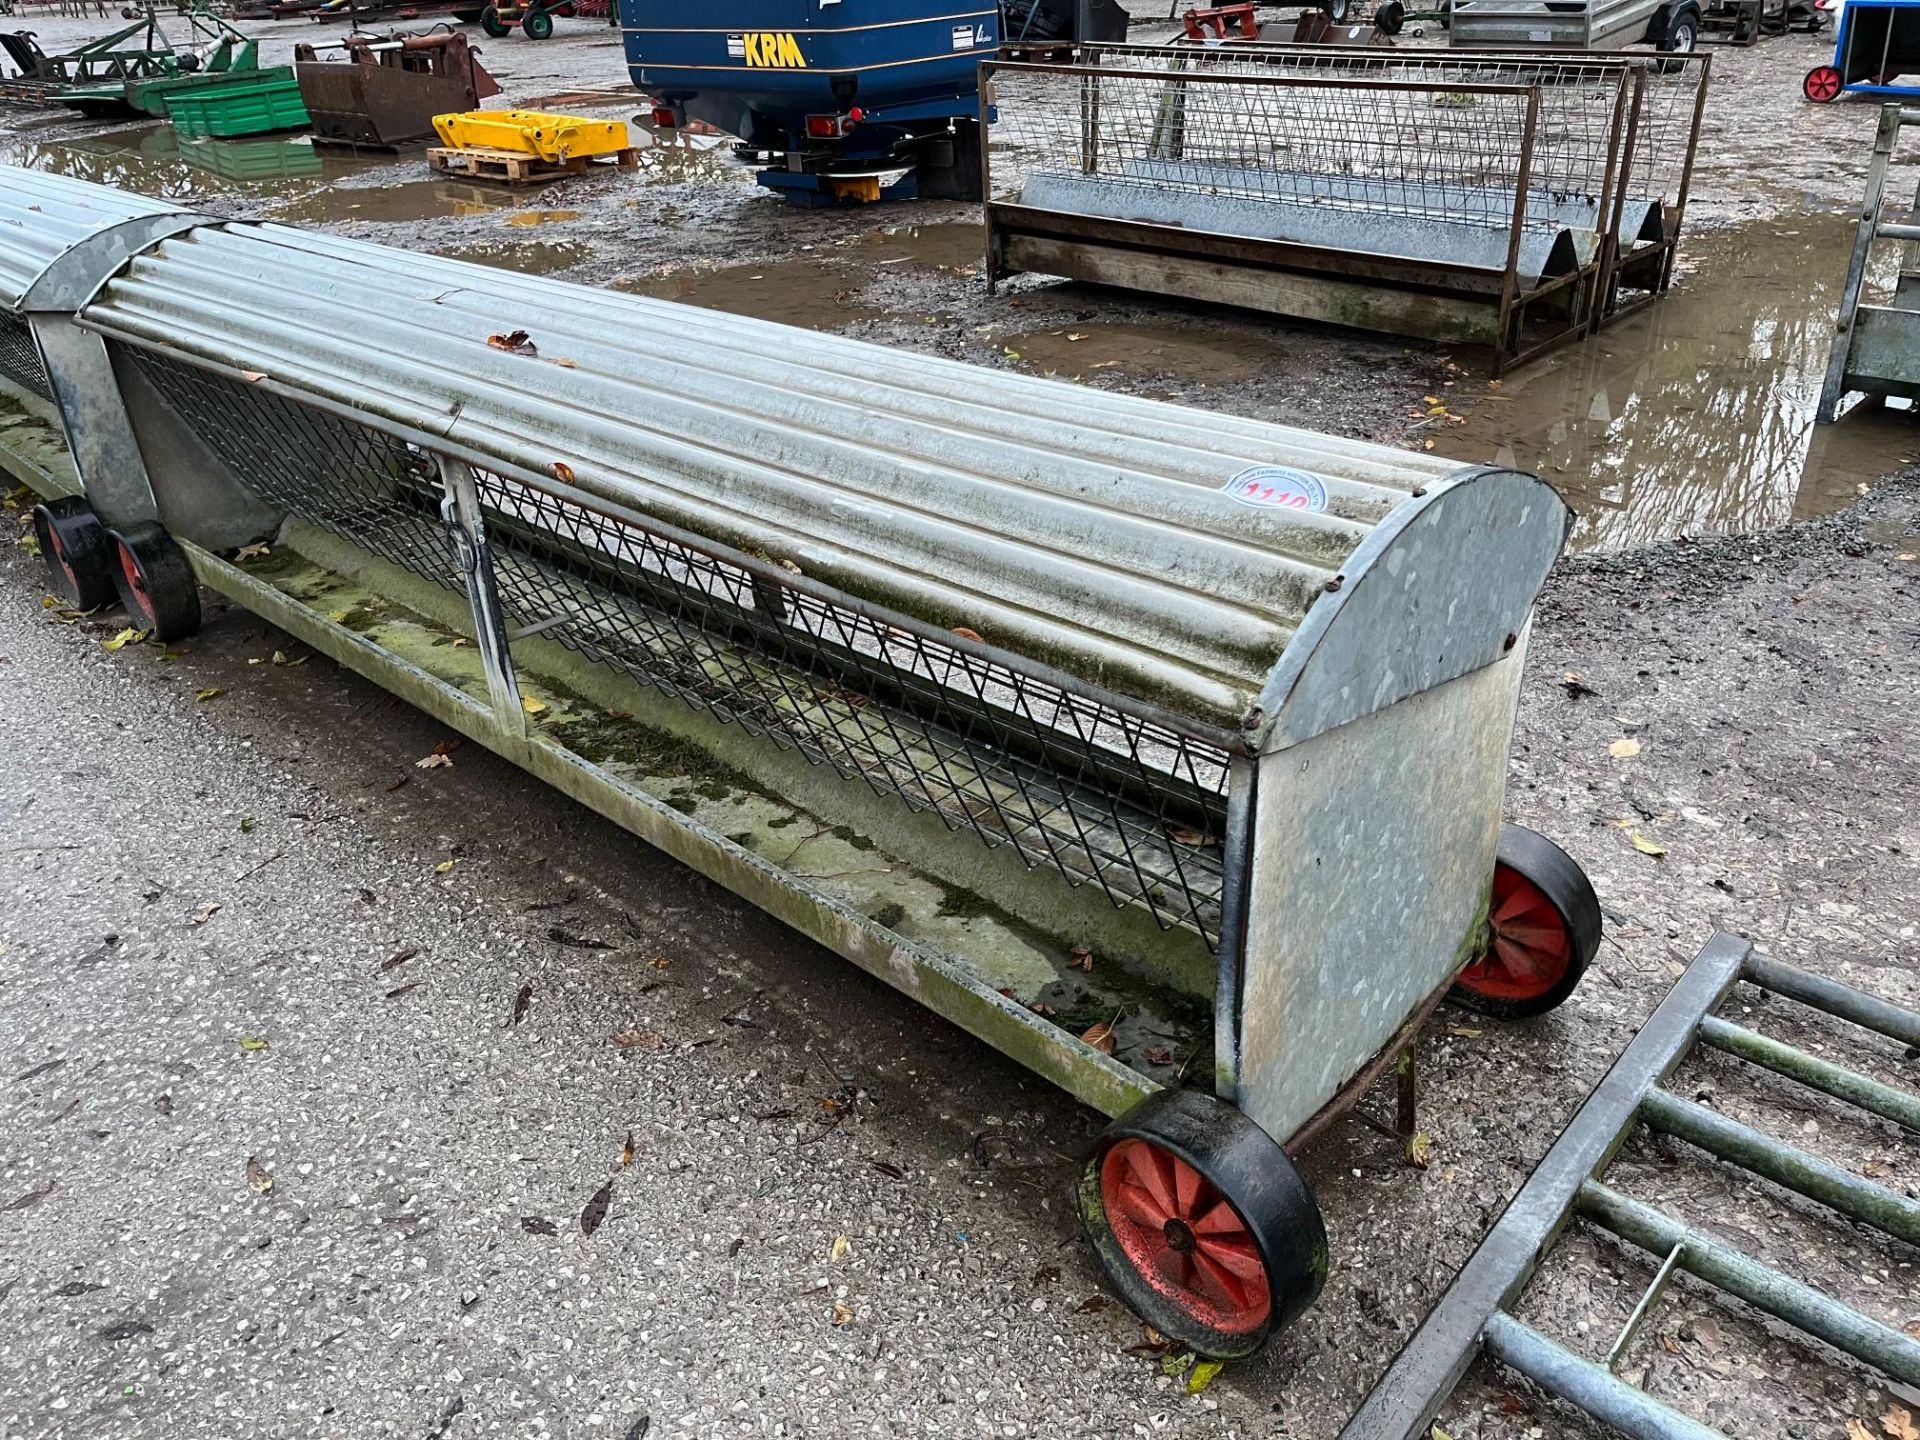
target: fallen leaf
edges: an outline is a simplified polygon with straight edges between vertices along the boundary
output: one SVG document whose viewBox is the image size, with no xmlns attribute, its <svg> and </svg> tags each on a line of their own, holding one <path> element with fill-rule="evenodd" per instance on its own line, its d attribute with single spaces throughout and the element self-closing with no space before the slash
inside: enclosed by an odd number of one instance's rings
<svg viewBox="0 0 1920 1440">
<path fill-rule="evenodd" d="M 521 355 L 536 356 L 538 352 L 527 331 L 523 329 L 516 329 L 508 333 L 489 335 L 486 342 L 490 347 Z"/>
<path fill-rule="evenodd" d="M 522 709 L 529 715 L 538 715 L 547 711 L 550 707 L 544 701 L 532 696 L 522 696 Z"/>
<path fill-rule="evenodd" d="M 836 1327 L 844 1326 L 854 1320 L 855 1314 L 851 1306 L 844 1301 L 835 1301 L 832 1309 L 831 1324 Z"/>
<path fill-rule="evenodd" d="M 663 970 L 670 967 L 672 962 L 669 958 L 662 955 L 656 955 L 648 959 L 646 963 L 657 970 Z"/>
<path fill-rule="evenodd" d="M 1189 1395 L 1199 1395 L 1206 1389 L 1223 1369 L 1223 1362 L 1216 1360 L 1202 1360 L 1195 1363 L 1188 1373 L 1186 1381 L 1186 1390 Z"/>
<path fill-rule="evenodd" d="M 554 1222 L 543 1217 L 535 1216 L 522 1216 L 521 1225 L 525 1233 L 547 1236 L 557 1236 L 557 1227 Z"/>
<path fill-rule="evenodd" d="M 1639 740 L 1629 737 L 1624 737 L 1611 743 L 1608 748 L 1608 752 L 1611 757 L 1617 759 L 1631 758 L 1639 754 L 1641 748 Z"/>
<path fill-rule="evenodd" d="M 1599 692 L 1585 681 L 1577 672 L 1565 671 L 1561 678 L 1561 683 L 1566 690 L 1570 698 L 1577 699 L 1587 696 L 1597 695 Z"/>
<path fill-rule="evenodd" d="M 253 1053 L 267 1050 L 270 1046 L 270 1042 L 266 1039 L 250 1037 L 244 1037 L 239 1040 L 239 1047 L 245 1052 Z"/>
<path fill-rule="evenodd" d="M 638 1028 L 620 1031 L 612 1036 L 613 1043 L 620 1048 L 640 1048 L 648 1050 L 658 1050 L 664 1042 L 662 1037 L 654 1032 Z"/>
<path fill-rule="evenodd" d="M 1066 339 L 1070 342 L 1078 342 L 1083 341 L 1088 338 L 1088 334 L 1084 332 L 1067 332 Z"/>
<path fill-rule="evenodd" d="M 1200 848 L 1217 844 L 1215 837 L 1193 829 L 1177 826 L 1169 826 L 1168 831 L 1169 838 L 1178 844 L 1192 848 Z"/>
<path fill-rule="evenodd" d="M 1095 1293 L 1075 1307 L 1075 1313 L 1094 1313 L 1108 1308 L 1111 1302 L 1105 1295 Z"/>
<path fill-rule="evenodd" d="M 224 687 L 207 687 L 197 691 L 194 698 L 198 702 L 204 702 L 220 696 L 226 693 Z"/>
<path fill-rule="evenodd" d="M 615 1182 L 613 1178 L 609 1178 L 593 1195 L 582 1210 L 579 1221 L 582 1234 L 590 1238 L 604 1221 L 609 1209 Z"/>
<path fill-rule="evenodd" d="M 874 1159 L 869 1162 L 871 1167 L 876 1171 L 894 1180 L 905 1180 L 906 1172 L 899 1166 L 883 1160 Z"/>
<path fill-rule="evenodd" d="M 1920 1428 L 1916 1428 L 1912 1413 L 1901 1406 L 1891 1406 L 1880 1418 L 1880 1424 L 1888 1440 L 1920 1440 Z"/>
<path fill-rule="evenodd" d="M 1450 1036 L 1461 1038 L 1477 1038 L 1483 1033 L 1480 1029 L 1467 1027 L 1449 1027 L 1446 1033 Z"/>
<path fill-rule="evenodd" d="M 636 1154 L 633 1133 L 629 1130 L 626 1135 L 619 1163 L 622 1168 L 630 1167 Z"/>
<path fill-rule="evenodd" d="M 1435 1422 L 1430 1431 L 1429 1440 L 1453 1440 L 1451 1433 Z"/>
<path fill-rule="evenodd" d="M 1090 947 L 1083 945 L 1076 945 L 1071 950 L 1067 968 L 1085 973 L 1092 973 L 1095 963 L 1095 956 Z"/>
<path fill-rule="evenodd" d="M 1850 1417 L 1847 1422 L 1846 1429 L 1846 1440 L 1875 1440 L 1872 1431 L 1863 1421 L 1855 1417 Z"/>
<path fill-rule="evenodd" d="M 575 484 L 575 473 L 570 465 L 562 461 L 554 461 L 551 466 L 556 479 L 565 484 Z"/>
<path fill-rule="evenodd" d="M 384 998 L 391 1000 L 399 998 L 423 986 L 426 981 L 417 981 L 404 984 L 387 992 Z"/>
<path fill-rule="evenodd" d="M 850 1242 L 847 1236 L 843 1234 L 836 1236 L 830 1248 L 829 1263 L 837 1263 L 846 1256 L 850 1248 Z"/>
<path fill-rule="evenodd" d="M 566 368 L 578 368 L 578 362 L 568 357 L 552 357 L 550 363 Z"/>
<path fill-rule="evenodd" d="M 983 638 L 975 631 L 967 627 L 962 626 L 953 628 L 951 633 L 961 638 L 977 643 L 984 643 Z"/>
<path fill-rule="evenodd" d="M 507 1026 L 502 1028 L 509 1028 L 521 1022 L 528 1010 L 534 988 L 529 983 L 523 985 L 517 994 Z"/>
<path fill-rule="evenodd" d="M 295 667 L 305 664 L 311 655 L 304 655 L 296 659 L 290 659 L 285 652 L 277 650 L 272 653 L 271 661 L 274 666 Z"/>
<path fill-rule="evenodd" d="M 1718 1323 L 1709 1317 L 1704 1317 L 1692 1323 L 1692 1337 L 1705 1353 L 1710 1356 L 1718 1352 L 1724 1343 Z"/>
<path fill-rule="evenodd" d="M 1912 1339 L 1920 1340 L 1920 1318 L 1915 1318 L 1907 1321 L 1903 1326 L 1903 1332 Z"/>
<path fill-rule="evenodd" d="M 257 383 L 267 378 L 267 373 L 249 369 L 244 369 L 239 372 L 242 378 L 249 383 Z"/>
<path fill-rule="evenodd" d="M 1080 1037 L 1082 1041 L 1103 1054 L 1112 1055 L 1115 1051 L 1116 1045 L 1111 1022 L 1101 1022 L 1084 1031 Z"/>
<path fill-rule="evenodd" d="M 1408 1163 L 1417 1169 L 1426 1170 L 1431 1162 L 1432 1142 L 1430 1136 L 1423 1132 L 1414 1135 L 1407 1144 L 1406 1151 Z"/>
<path fill-rule="evenodd" d="M 144 640 L 149 632 L 126 627 L 107 640 L 101 642 L 103 650 L 116 653 L 130 643 L 136 643 Z"/>
<path fill-rule="evenodd" d="M 223 908 L 222 902 L 211 902 L 205 905 L 192 916 L 190 923 L 197 926 L 207 923 L 213 915 Z"/>
<path fill-rule="evenodd" d="M 1170 1047 L 1160 1045 L 1149 1048 L 1145 1053 L 1144 1057 L 1148 1063 L 1158 1066 L 1168 1066 L 1174 1062 L 1175 1057 Z"/>
<path fill-rule="evenodd" d="M 264 1168 L 255 1157 L 249 1156 L 246 1163 L 246 1175 L 248 1190 L 257 1195 L 266 1195 L 272 1191 L 275 1183 L 273 1175 Z"/>
<path fill-rule="evenodd" d="M 401 950 L 379 965 L 377 973 L 385 973 L 398 967 L 416 956 L 420 953 L 416 947 Z"/>
<path fill-rule="evenodd" d="M 436 751 L 415 762 L 415 767 L 424 770 L 439 768 L 452 768 L 453 762 L 451 756 Z"/>
<path fill-rule="evenodd" d="M 264 543 L 255 543 L 240 547 L 236 552 L 234 559 L 240 562 L 255 558 L 271 555 L 270 547 Z"/>
<path fill-rule="evenodd" d="M 453 858 L 437 863 L 433 868 L 433 873 L 444 876 L 454 870 L 456 862 Z"/>
<path fill-rule="evenodd" d="M 1630 826 L 1625 829 L 1627 837 L 1634 848 L 1641 853 L 1657 858 L 1668 853 L 1667 849 L 1644 836 L 1635 828 Z"/>
<path fill-rule="evenodd" d="M 255 827 L 255 821 L 254 817 L 248 816 L 242 819 L 239 824 L 239 829 L 241 833 L 251 833 Z"/>
</svg>

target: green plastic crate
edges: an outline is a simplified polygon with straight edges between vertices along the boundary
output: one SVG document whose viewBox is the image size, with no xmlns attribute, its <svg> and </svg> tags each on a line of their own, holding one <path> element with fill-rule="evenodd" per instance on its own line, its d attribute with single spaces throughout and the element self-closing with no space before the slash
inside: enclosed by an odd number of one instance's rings
<svg viewBox="0 0 1920 1440">
<path fill-rule="evenodd" d="M 168 112 L 179 135 L 190 137 L 235 137 L 308 127 L 311 120 L 301 100 L 297 83 L 287 67 L 277 67 L 257 75 L 168 97 Z"/>
</svg>

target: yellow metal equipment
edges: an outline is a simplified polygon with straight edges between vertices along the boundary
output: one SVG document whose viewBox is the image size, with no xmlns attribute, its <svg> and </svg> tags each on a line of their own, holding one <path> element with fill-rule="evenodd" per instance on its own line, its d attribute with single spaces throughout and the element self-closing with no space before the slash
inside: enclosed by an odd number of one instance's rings
<svg viewBox="0 0 1920 1440">
<path fill-rule="evenodd" d="M 629 147 L 626 123 L 523 110 L 480 110 L 435 116 L 432 123 L 446 146 L 466 150 L 491 150 L 530 155 L 552 163 L 619 153 Z"/>
</svg>

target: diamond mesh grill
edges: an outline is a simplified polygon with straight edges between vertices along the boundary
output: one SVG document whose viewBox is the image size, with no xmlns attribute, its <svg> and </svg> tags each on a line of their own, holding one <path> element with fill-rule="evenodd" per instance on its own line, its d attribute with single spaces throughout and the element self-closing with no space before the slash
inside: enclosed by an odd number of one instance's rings
<svg viewBox="0 0 1920 1440">
<path fill-rule="evenodd" d="M 0 312 L 0 374 L 20 385 L 46 398 L 52 399 L 51 391 L 26 319 L 10 313 Z"/>
<path fill-rule="evenodd" d="M 782 578 L 779 567 L 733 563 L 646 528 L 483 469 L 476 474 L 502 616 L 598 663 L 945 824 L 991 848 L 1012 847 L 1029 866 L 1052 866 L 1072 885 L 1096 884 L 1114 904 L 1144 906 L 1163 928 L 1184 928 L 1219 943 L 1227 754 L 1214 745 L 915 631 Z M 246 384 L 141 350 L 140 363 L 172 406 L 244 484 L 265 500 L 454 591 L 463 588 L 452 538 L 440 519 L 436 463 L 425 450 Z"/>
</svg>

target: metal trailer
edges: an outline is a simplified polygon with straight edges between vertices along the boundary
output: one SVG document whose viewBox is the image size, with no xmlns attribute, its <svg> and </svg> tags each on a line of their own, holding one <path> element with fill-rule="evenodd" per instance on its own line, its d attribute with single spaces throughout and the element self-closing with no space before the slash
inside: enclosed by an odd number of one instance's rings
<svg viewBox="0 0 1920 1440">
<path fill-rule="evenodd" d="M 1840 406 L 1848 394 L 1920 399 L 1920 222 L 1920 192 L 1911 208 L 1892 219 L 1883 218 L 1887 175 L 1903 126 L 1920 124 L 1920 111 L 1889 103 L 1881 108 L 1862 204 L 1836 318 L 1826 373 L 1815 414 L 1816 423 L 1831 424 L 1837 419 Z M 1876 241 L 1898 241 L 1902 246 L 1890 305 L 1863 304 Z"/>
<path fill-rule="evenodd" d="M 1841 8 L 1832 62 L 1812 68 L 1803 80 L 1803 93 L 1809 101 L 1828 104 L 1844 92 L 1909 97 L 1920 95 L 1920 85 L 1894 83 L 1902 76 L 1920 72 L 1920 0 L 1851 0 Z"/>
<path fill-rule="evenodd" d="M 1449 992 L 1496 1014 L 1539 1014 L 1569 994 L 1599 942 L 1599 906 L 1578 867 L 1551 843 L 1500 818 L 1530 607 L 1566 535 L 1569 511 L 1537 478 L 988 370 L 741 318 L 265 224 L 133 219 L 99 234 L 37 231 L 26 185 L 125 205 L 81 183 L 0 171 L 0 271 L 35 296 L 57 268 L 79 278 L 58 321 L 28 315 L 71 448 L 25 421 L 5 427 L 9 467 L 54 499 L 35 510 L 52 583 L 75 605 L 114 587 L 139 628 L 174 637 L 197 623 L 199 580 L 659 847 L 1117 1119 L 1088 1158 L 1074 1193 L 1103 1268 L 1143 1317 L 1202 1354 L 1243 1354 L 1312 1302 L 1328 1264 L 1320 1214 L 1288 1158 L 1404 1053 L 1418 1024 Z M 16 346 L 3 353 L 23 403 L 46 418 Z M 142 249 L 113 238 L 144 222 L 161 238 Z"/>
<path fill-rule="evenodd" d="M 1495 375 L 1660 293 L 1668 284 L 1705 91 L 1705 61 L 1678 61 L 1670 74 L 1622 57 L 1386 56 L 1376 49 L 1234 43 L 1202 46 L 1098 46 L 1076 67 L 987 64 L 983 103 L 1006 100 L 986 181 L 989 285 L 1022 270 L 1144 289 L 1392 333 L 1489 346 Z"/>
<path fill-rule="evenodd" d="M 1658 298 L 1670 285 L 1684 221 L 1708 86 L 1711 58 L 1704 54 L 1659 58 L 1625 50 L 1550 57 L 1534 51 L 1382 50 L 1374 46 L 1231 41 L 1203 45 L 1106 45 L 1083 48 L 1087 64 L 1171 69 L 1177 54 L 1212 65 L 1243 63 L 1327 78 L 1382 78 L 1448 84 L 1468 80 L 1502 84 L 1538 84 L 1542 100 L 1538 171 L 1539 183 L 1556 194 L 1577 193 L 1593 174 L 1592 155 L 1606 153 L 1613 173 L 1613 222 L 1598 228 L 1602 254 L 1589 327 L 1593 330 Z M 1614 71 L 1628 70 L 1625 112 L 1617 106 Z"/>
<path fill-rule="evenodd" d="M 1920 1054 L 1920 1014 L 1769 958 L 1739 937 L 1720 932 L 1702 949 L 1526 1182 L 1341 1434 L 1341 1440 L 1427 1440 L 1436 1415 L 1469 1366 L 1482 1354 L 1633 1440 L 1724 1440 L 1723 1431 L 1682 1414 L 1614 1373 L 1675 1276 L 1683 1273 L 1908 1386 L 1920 1386 L 1920 1339 L 1887 1326 L 1604 1181 L 1605 1171 L 1637 1126 L 1684 1143 L 1719 1162 L 1906 1243 L 1920 1247 L 1920 1201 L 1817 1158 L 1680 1095 L 1667 1083 L 1697 1042 L 1920 1135 L 1920 1098 L 1714 1014 L 1740 985 L 1843 1020 L 1908 1047 L 1908 1059 Z M 1651 1283 L 1601 1362 L 1586 1360 L 1515 1316 L 1531 1278 L 1576 1218 L 1596 1227 L 1653 1268 Z"/>
<path fill-rule="evenodd" d="M 1448 19 L 1448 43 L 1467 49 L 1538 47 L 1588 51 L 1611 50 L 1640 42 L 1664 52 L 1691 54 L 1702 35 L 1702 15 L 1699 0 L 1451 0 Z"/>
</svg>

